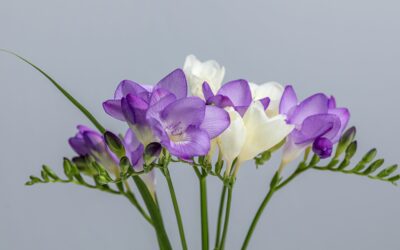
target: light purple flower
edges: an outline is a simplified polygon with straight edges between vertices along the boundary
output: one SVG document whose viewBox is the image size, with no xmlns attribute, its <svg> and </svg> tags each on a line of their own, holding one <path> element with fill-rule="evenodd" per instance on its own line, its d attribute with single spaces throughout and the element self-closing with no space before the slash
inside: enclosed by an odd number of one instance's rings
<svg viewBox="0 0 400 250">
<path fill-rule="evenodd" d="M 118 86 L 114 100 L 106 101 L 103 105 L 106 112 L 117 119 L 127 121 L 130 127 L 135 134 L 137 138 L 145 147 L 151 143 L 155 142 L 159 142 L 170 151 L 170 153 L 176 156 L 187 159 L 198 156 L 207 154 L 210 147 L 210 140 L 218 135 L 229 126 L 229 115 L 223 109 L 216 107 L 206 107 L 205 102 L 198 98 L 191 97 L 187 97 L 187 84 L 185 76 L 182 70 L 177 69 L 164 78 L 153 88 L 145 86 L 129 81 L 124 81 Z"/>
<path fill-rule="evenodd" d="M 299 103 L 293 88 L 290 85 L 285 87 L 280 104 L 280 113 L 286 115 L 288 124 L 292 124 L 296 127 L 289 136 L 285 145 L 284 150 L 283 162 L 287 163 L 299 156 L 304 149 L 312 145 L 313 151 L 322 158 L 330 157 L 332 151 L 333 145 L 337 143 L 348 123 L 350 116 L 349 112 L 347 108 L 340 108 L 336 107 L 336 103 L 334 97 L 328 97 L 324 94 L 318 93 L 311 96 Z"/>
</svg>

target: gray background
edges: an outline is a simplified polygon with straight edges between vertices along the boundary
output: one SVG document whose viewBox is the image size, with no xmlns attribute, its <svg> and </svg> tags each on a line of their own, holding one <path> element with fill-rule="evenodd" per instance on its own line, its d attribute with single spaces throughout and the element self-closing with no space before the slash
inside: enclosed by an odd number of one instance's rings
<svg viewBox="0 0 400 250">
<path fill-rule="evenodd" d="M 400 21 L 398 1 L 335 0 L 277 1 L 168 1 L 38 0 L 34 1 L 0 0 L 0 46 L 17 51 L 48 71 L 95 114 L 110 130 L 125 131 L 125 125 L 105 115 L 101 106 L 102 101 L 111 97 L 118 82 L 126 78 L 146 83 L 154 83 L 174 68 L 181 66 L 187 54 L 193 53 L 202 59 L 216 59 L 227 68 L 226 80 L 242 77 L 259 83 L 270 80 L 294 84 L 300 96 L 304 97 L 318 91 L 334 94 L 341 105 L 350 107 L 352 114 L 351 123 L 357 126 L 361 153 L 376 146 L 389 164 L 398 162 L 400 122 L 398 108 L 400 45 L 399 25 Z M 127 201 L 122 198 L 72 185 L 54 184 L 27 187 L 23 185 L 30 174 L 39 174 L 41 163 L 46 163 L 61 171 L 61 157 L 74 155 L 65 140 L 74 133 L 77 123 L 89 124 L 85 118 L 38 73 L 9 55 L 0 54 L 0 139 L 0 249 L 66 249 L 157 249 L 155 238 L 151 229 Z M 294 250 L 298 249 L 323 250 L 393 250 L 398 249 L 399 228 L 400 190 L 390 185 L 355 176 L 309 171 L 274 197 L 270 206 L 263 216 L 251 242 L 250 249 Z M 269 180 L 278 162 L 276 158 L 257 172 L 251 163 L 241 169 L 235 192 L 227 249 L 238 249 L 257 206 L 265 194 Z M 197 180 L 191 168 L 176 166 L 172 171 L 191 249 L 200 249 L 200 233 Z M 179 250 L 179 239 L 172 207 L 164 179 L 159 179 L 158 192 L 168 230 L 174 246 Z M 213 239 L 220 184 L 216 179 L 210 179 L 209 189 L 211 238 Z"/>
</svg>

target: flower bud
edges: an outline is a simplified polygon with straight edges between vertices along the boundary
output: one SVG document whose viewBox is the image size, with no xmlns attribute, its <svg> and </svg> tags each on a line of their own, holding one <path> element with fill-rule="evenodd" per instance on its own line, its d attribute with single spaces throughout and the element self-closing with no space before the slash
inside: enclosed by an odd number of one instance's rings
<svg viewBox="0 0 400 250">
<path fill-rule="evenodd" d="M 113 133 L 109 131 L 106 131 L 104 134 L 104 138 L 107 145 L 112 152 L 116 154 L 119 159 L 125 155 L 125 150 L 124 146 L 121 141 L 120 138 Z"/>
</svg>

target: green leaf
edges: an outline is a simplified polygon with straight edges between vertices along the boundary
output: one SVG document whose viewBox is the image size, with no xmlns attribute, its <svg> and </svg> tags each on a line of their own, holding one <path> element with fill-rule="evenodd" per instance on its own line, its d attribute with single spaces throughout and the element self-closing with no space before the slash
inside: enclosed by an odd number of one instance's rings
<svg viewBox="0 0 400 250">
<path fill-rule="evenodd" d="M 141 178 L 137 176 L 133 176 L 133 179 L 139 191 L 148 210 L 153 222 L 155 229 L 156 227 L 156 232 L 159 243 L 161 249 L 170 250 L 172 250 L 172 247 L 169 241 L 169 239 L 165 229 L 161 213 L 157 204 L 152 195 L 148 189 L 146 185 Z"/>
<path fill-rule="evenodd" d="M 2 51 L 10 54 L 15 56 L 28 64 L 38 71 L 50 81 L 65 97 L 83 113 L 93 124 L 101 133 L 104 133 L 105 131 L 104 127 L 100 124 L 90 112 L 81 104 L 71 95 L 64 89 L 51 77 L 44 71 L 23 57 L 19 55 L 14 52 L 3 49 L 0 49 L 0 51 Z"/>
</svg>

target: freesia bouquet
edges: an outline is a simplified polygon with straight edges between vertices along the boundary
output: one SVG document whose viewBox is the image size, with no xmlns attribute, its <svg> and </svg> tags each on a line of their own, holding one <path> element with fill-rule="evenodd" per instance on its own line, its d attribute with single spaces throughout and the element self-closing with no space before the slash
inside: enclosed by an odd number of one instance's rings
<svg viewBox="0 0 400 250">
<path fill-rule="evenodd" d="M 272 197 L 280 190 L 305 171 L 316 170 L 357 175 L 394 184 L 400 179 L 400 175 L 396 174 L 397 165 L 383 167 L 384 159 L 375 159 L 377 152 L 374 148 L 366 153 L 358 163 L 350 163 L 357 150 L 356 131 L 354 127 L 347 128 L 350 116 L 349 109 L 337 106 L 334 96 L 318 93 L 301 100 L 290 85 L 284 87 L 274 81 L 258 85 L 243 79 L 234 80 L 222 84 L 226 69 L 214 61 L 200 62 L 193 54 L 187 57 L 182 69 L 175 69 L 154 85 L 145 85 L 129 80 L 121 81 L 112 98 L 103 103 L 104 112 L 127 125 L 127 131 L 123 135 L 106 130 L 87 110 L 52 78 L 39 68 L 25 59 L 13 53 L 8 52 L 28 63 L 42 74 L 90 120 L 94 128 L 79 125 L 77 134 L 69 139 L 69 144 L 78 156 L 71 159 L 64 158 L 63 165 L 65 177 L 61 177 L 47 166 L 43 166 L 40 177 L 32 176 L 26 184 L 31 185 L 39 183 L 71 183 L 126 197 L 155 231 L 159 249 L 173 249 L 164 226 L 161 206 L 157 198 L 156 178 L 166 178 L 179 230 L 182 249 L 188 249 L 182 218 L 169 169 L 176 163 L 183 163 L 192 168 L 199 180 L 200 192 L 202 249 L 224 249 L 229 227 L 232 193 L 241 168 L 246 161 L 254 161 L 257 166 L 265 164 L 276 151 L 282 150 L 281 162 L 270 182 L 270 188 L 250 224 L 241 249 L 247 249 L 251 238 L 262 213 Z M 221 193 L 214 243 L 210 243 L 207 200 L 207 178 L 218 178 L 221 182 Z M 293 162 L 300 163 L 295 167 L 290 167 L 290 175 L 284 176 L 281 171 Z"/>
</svg>

